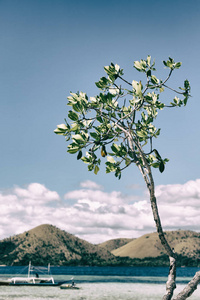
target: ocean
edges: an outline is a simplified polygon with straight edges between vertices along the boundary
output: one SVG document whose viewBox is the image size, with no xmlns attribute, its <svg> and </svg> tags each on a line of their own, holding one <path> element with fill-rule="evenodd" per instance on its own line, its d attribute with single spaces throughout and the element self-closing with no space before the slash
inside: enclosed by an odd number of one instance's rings
<svg viewBox="0 0 200 300">
<path fill-rule="evenodd" d="M 51 267 L 51 273 L 56 281 L 66 280 L 70 283 L 72 278 L 80 289 L 78 290 L 63 290 L 58 287 L 16 286 L 0 286 L 0 300 L 14 299 L 23 300 L 42 300 L 46 299 L 69 300 L 135 300 L 153 300 L 162 299 L 162 297 L 165 292 L 165 284 L 168 273 L 168 268 L 164 267 Z M 194 275 L 199 269 L 197 268 L 177 268 L 177 284 L 176 295 L 184 286 Z M 25 274 L 25 267 L 0 267 L 0 275 L 1 279 L 21 274 Z M 200 299 L 200 290 L 197 289 L 189 299 L 194 300 Z"/>
</svg>

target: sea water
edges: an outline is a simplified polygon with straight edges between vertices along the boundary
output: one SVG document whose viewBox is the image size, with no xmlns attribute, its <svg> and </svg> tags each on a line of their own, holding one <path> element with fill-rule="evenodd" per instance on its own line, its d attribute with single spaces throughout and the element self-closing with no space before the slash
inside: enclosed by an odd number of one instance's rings
<svg viewBox="0 0 200 300">
<path fill-rule="evenodd" d="M 136 300 L 155 300 L 162 299 L 165 292 L 165 284 L 167 277 L 168 268 L 154 268 L 132 267 L 128 268 L 108 267 L 59 267 L 61 268 L 52 267 L 52 275 L 56 281 L 64 280 L 70 283 L 72 278 L 80 289 L 78 290 L 65 290 L 58 287 L 19 286 L 0 286 L 0 300 L 14 299 L 23 300 L 34 300 L 55 299 L 60 300 L 64 299 L 75 300 Z M 177 268 L 177 285 L 176 294 L 183 289 L 186 283 L 188 282 L 198 269 L 196 268 Z M 7 278 L 19 273 L 22 268 L 18 267 L 0 267 L 0 278 Z M 194 300 L 200 299 L 200 290 L 197 289 L 189 299 Z M 9 275 L 5 272 L 9 271 Z"/>
<path fill-rule="evenodd" d="M 84 283 L 79 285 L 80 289 L 78 290 L 63 290 L 58 287 L 30 287 L 24 286 L 18 287 L 10 286 L 0 286 L 0 299 L 3 300 L 17 299 L 20 300 L 42 300 L 46 299 L 69 300 L 134 300 L 161 300 L 163 295 L 165 291 L 165 285 L 161 284 L 131 283 L 92 283 L 88 284 Z M 200 293 L 198 289 L 189 299 L 194 300 L 200 299 Z M 183 288 L 182 284 L 178 288 L 178 292 Z"/>
</svg>

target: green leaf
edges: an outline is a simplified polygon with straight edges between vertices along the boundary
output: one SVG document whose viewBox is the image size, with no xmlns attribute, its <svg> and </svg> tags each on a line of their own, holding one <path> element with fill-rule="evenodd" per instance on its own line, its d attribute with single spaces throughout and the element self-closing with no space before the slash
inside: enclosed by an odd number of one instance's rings
<svg viewBox="0 0 200 300">
<path fill-rule="evenodd" d="M 155 148 L 154 151 L 155 155 L 158 160 L 161 160 L 161 157 L 159 153 Z"/>
<path fill-rule="evenodd" d="M 120 150 L 118 145 L 114 143 L 113 143 L 111 147 L 111 148 L 114 153 L 118 153 L 119 151 Z"/>
<path fill-rule="evenodd" d="M 160 93 L 164 91 L 164 87 L 161 87 L 160 89 Z"/>
<path fill-rule="evenodd" d="M 54 130 L 54 133 L 58 135 L 64 135 L 65 133 L 66 132 L 59 130 L 58 128 Z"/>
<path fill-rule="evenodd" d="M 107 156 L 107 161 L 111 163 L 115 163 L 115 161 L 113 157 L 109 156 Z"/>
<path fill-rule="evenodd" d="M 72 135 L 72 139 L 78 143 L 78 144 L 82 144 L 86 142 L 87 138 L 86 136 L 78 134 L 74 135 Z"/>
<path fill-rule="evenodd" d="M 98 122 L 103 123 L 103 120 L 101 116 L 99 116 L 96 118 Z"/>
<path fill-rule="evenodd" d="M 115 176 L 119 178 L 117 179 L 121 179 L 121 172 L 120 168 L 117 168 L 116 172 L 115 170 Z"/>
<path fill-rule="evenodd" d="M 154 162 L 156 163 L 151 163 L 151 166 L 155 168 L 159 168 L 160 164 L 160 162 Z"/>
<path fill-rule="evenodd" d="M 75 132 L 79 127 L 80 126 L 76 123 L 72 123 L 71 126 L 71 131 Z"/>
<path fill-rule="evenodd" d="M 186 105 L 188 100 L 188 97 L 187 97 L 183 100 L 184 104 L 185 105 Z"/>
<path fill-rule="evenodd" d="M 147 137 L 147 133 L 145 131 L 141 130 L 139 131 L 137 131 L 137 135 L 142 138 L 146 138 Z"/>
<path fill-rule="evenodd" d="M 179 62 L 175 64 L 175 68 L 178 69 L 181 67 L 182 63 L 180 62 Z"/>
<path fill-rule="evenodd" d="M 134 80 L 132 81 L 132 85 L 136 93 L 136 96 L 137 94 L 140 98 L 142 95 L 142 86 L 141 82 L 138 82 Z"/>
<path fill-rule="evenodd" d="M 101 152 L 101 156 L 103 157 L 107 156 L 107 153 L 105 145 L 102 145 Z"/>
<path fill-rule="evenodd" d="M 163 63 L 167 68 L 167 62 L 165 61 L 163 61 Z"/>
<path fill-rule="evenodd" d="M 69 119 L 74 120 L 72 121 L 77 121 L 78 120 L 78 116 L 75 112 L 71 111 L 69 111 L 68 115 Z"/>
<path fill-rule="evenodd" d="M 77 156 L 77 160 L 81 159 L 82 155 L 82 151 L 80 150 Z"/>
<path fill-rule="evenodd" d="M 99 167 L 96 165 L 95 164 L 94 173 L 95 174 L 97 175 L 98 171 L 99 171 Z"/>
<path fill-rule="evenodd" d="M 147 63 L 150 68 L 151 60 L 151 56 L 149 54 L 147 57 Z"/>
<path fill-rule="evenodd" d="M 99 82 L 97 82 L 95 83 L 98 88 L 103 89 L 109 87 L 109 85 L 113 82 L 111 81 L 105 77 L 101 77 L 103 78 L 100 78 Z"/>
<path fill-rule="evenodd" d="M 135 61 L 134 63 L 134 67 L 139 71 L 142 71 L 142 67 L 139 61 Z"/>
<path fill-rule="evenodd" d="M 184 86 L 186 90 L 190 88 L 190 84 L 188 80 L 185 80 L 184 82 Z"/>
<path fill-rule="evenodd" d="M 81 160 L 85 163 L 89 163 L 90 161 L 91 160 L 87 157 L 81 157 Z"/>
<path fill-rule="evenodd" d="M 100 138 L 100 137 L 97 133 L 93 132 L 90 133 L 91 137 L 92 137 L 96 140 L 99 140 Z"/>
<path fill-rule="evenodd" d="M 175 66 L 174 60 L 173 59 L 169 57 L 169 60 L 167 61 L 163 61 L 164 65 L 169 68 L 173 70 Z"/>
<path fill-rule="evenodd" d="M 70 145 L 69 144 L 67 152 L 71 154 L 73 154 L 79 151 L 79 147 L 75 146 L 77 147 Z"/>
<path fill-rule="evenodd" d="M 65 125 L 67 124 L 60 124 L 56 126 L 58 127 L 57 128 L 61 130 L 65 130 L 65 131 L 69 128 Z"/>
<path fill-rule="evenodd" d="M 151 82 L 154 84 L 159 84 L 159 81 L 154 74 L 153 76 L 152 74 L 151 78 Z"/>
<path fill-rule="evenodd" d="M 145 72 L 147 65 L 146 66 L 146 61 L 144 60 L 140 60 L 140 63 L 139 61 L 135 61 L 134 63 L 134 67 L 139 71 L 141 72 Z"/>
<path fill-rule="evenodd" d="M 67 131 L 70 129 L 65 125 L 67 124 L 59 124 L 58 126 L 57 124 L 57 128 L 54 130 L 54 134 L 55 133 L 59 135 L 64 135 L 66 132 Z"/>
<path fill-rule="evenodd" d="M 83 106 L 79 103 L 75 104 L 72 105 L 74 111 L 75 110 L 77 112 L 81 112 L 83 110 Z"/>
<path fill-rule="evenodd" d="M 126 158 L 125 163 L 126 166 L 130 165 L 131 161 L 129 158 Z"/>
<path fill-rule="evenodd" d="M 161 160 L 159 164 L 159 170 L 162 174 L 165 168 L 164 162 Z"/>
<path fill-rule="evenodd" d="M 88 171 L 92 171 L 94 169 L 94 165 L 93 164 L 89 164 L 88 167 Z"/>
<path fill-rule="evenodd" d="M 148 70 L 146 74 L 147 74 L 148 77 L 151 76 L 151 70 Z"/>
<path fill-rule="evenodd" d="M 108 161 L 105 163 L 107 167 L 106 168 L 106 173 L 108 173 L 116 171 L 117 168 L 116 165 L 115 165 L 112 163 Z"/>
<path fill-rule="evenodd" d="M 159 128 L 155 133 L 155 137 L 158 137 L 160 134 L 161 129 Z"/>
</svg>

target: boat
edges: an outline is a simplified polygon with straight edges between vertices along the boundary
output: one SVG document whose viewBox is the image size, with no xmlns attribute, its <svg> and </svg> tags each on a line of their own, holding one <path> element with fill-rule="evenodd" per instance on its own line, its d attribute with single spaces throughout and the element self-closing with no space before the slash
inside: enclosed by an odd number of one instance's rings
<svg viewBox="0 0 200 300">
<path fill-rule="evenodd" d="M 13 277 L 6 280 L 0 280 L 0 285 L 18 286 L 22 286 L 26 285 L 31 286 L 59 286 L 62 284 L 66 283 L 66 281 L 55 282 L 53 276 L 50 275 L 50 263 L 48 266 L 48 271 L 48 275 L 44 276 L 41 276 L 40 273 L 45 270 L 47 269 L 47 268 L 39 267 L 33 267 L 31 264 L 31 262 L 29 262 L 28 271 L 28 276 L 25 276 Z M 34 272 L 34 276 L 33 274 Z"/>
<path fill-rule="evenodd" d="M 60 285 L 60 289 L 65 289 L 76 290 L 80 289 L 80 288 L 76 286 L 72 286 L 71 284 L 64 284 L 66 283 Z"/>
<path fill-rule="evenodd" d="M 74 279 L 72 276 L 71 280 L 71 284 L 67 283 L 66 282 L 60 285 L 60 289 L 66 289 L 75 290 L 79 290 L 80 288 L 76 286 L 75 281 L 74 283 Z"/>
</svg>

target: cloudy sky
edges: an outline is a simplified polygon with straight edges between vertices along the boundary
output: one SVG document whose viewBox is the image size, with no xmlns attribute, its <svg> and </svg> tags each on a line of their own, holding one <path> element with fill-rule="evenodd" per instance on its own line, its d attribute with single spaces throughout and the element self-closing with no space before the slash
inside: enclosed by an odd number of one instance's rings
<svg viewBox="0 0 200 300">
<path fill-rule="evenodd" d="M 105 1 L 31 0 L 0 0 L 0 36 L 1 40 L 0 51 L 0 141 L 0 239 L 19 233 L 44 223 L 49 223 L 94 243 L 117 237 L 136 237 L 155 230 L 149 204 L 148 196 L 141 176 L 137 169 L 133 167 L 125 170 L 120 181 L 115 178 L 113 174 L 105 174 L 104 168 L 96 175 L 87 171 L 88 167 L 66 152 L 67 145 L 63 137 L 56 136 L 53 132 L 57 124 L 62 123 L 67 115 L 67 97 L 71 91 L 83 91 L 94 97 L 98 92 L 94 82 L 104 75 L 103 66 L 108 65 L 111 61 L 118 64 L 123 68 L 128 80 L 140 80 L 139 75 L 133 68 L 133 61 L 143 59 L 150 55 L 155 58 L 158 72 L 164 77 L 166 73 L 161 62 L 170 56 L 183 63 L 181 69 L 176 71 L 170 83 L 173 87 L 180 86 L 186 78 L 192 83 L 192 97 L 185 108 L 165 111 L 158 118 L 156 125 L 162 129 L 160 138 L 156 142 L 156 146 L 162 156 L 170 159 L 164 173 L 154 172 L 159 209 L 165 229 L 189 229 L 200 231 L 200 183 L 199 164 L 200 143 L 199 134 L 200 130 L 199 121 L 200 102 L 198 93 L 200 61 L 199 55 L 200 43 L 200 2 L 196 0 L 187 1 L 183 0 L 154 1 L 116 0 Z"/>
</svg>

